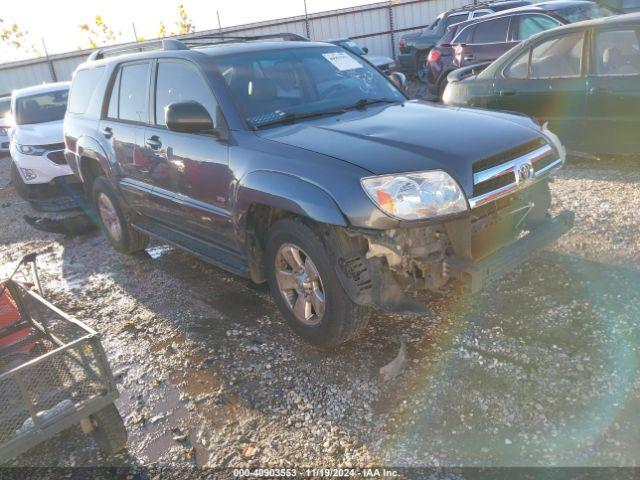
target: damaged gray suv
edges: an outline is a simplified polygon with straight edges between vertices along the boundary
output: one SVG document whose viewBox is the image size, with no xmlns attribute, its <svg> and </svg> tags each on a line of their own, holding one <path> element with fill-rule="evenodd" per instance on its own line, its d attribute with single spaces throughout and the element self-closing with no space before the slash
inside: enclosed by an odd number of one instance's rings
<svg viewBox="0 0 640 480">
<path fill-rule="evenodd" d="M 268 282 L 277 305 L 294 331 L 318 347 L 331 348 L 355 336 L 366 325 L 370 306 L 394 312 L 427 312 L 415 293 L 426 290 L 438 291 L 453 279 L 477 291 L 487 281 L 503 275 L 570 229 L 574 218 L 569 211 L 550 218 L 549 176 L 564 163 L 565 153 L 557 138 L 525 116 L 445 107 L 408 99 L 399 87 L 401 76 L 387 78 L 362 58 L 342 48 L 285 35 L 280 38 L 236 38 L 202 37 L 183 41 L 167 40 L 144 52 L 98 51 L 75 72 L 65 124 L 66 158 L 92 200 L 106 236 L 118 251 L 131 253 L 145 248 L 150 236 L 181 247 L 204 260 L 256 282 Z"/>
</svg>

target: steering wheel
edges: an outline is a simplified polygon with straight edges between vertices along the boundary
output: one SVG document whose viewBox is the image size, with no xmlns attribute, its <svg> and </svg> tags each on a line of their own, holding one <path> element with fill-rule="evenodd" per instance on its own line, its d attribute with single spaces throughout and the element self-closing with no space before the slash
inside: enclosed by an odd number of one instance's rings
<svg viewBox="0 0 640 480">
<path fill-rule="evenodd" d="M 339 83 L 331 86 L 320 95 L 320 99 L 324 100 L 333 96 L 335 96 L 341 93 L 341 92 L 349 90 L 349 87 L 347 86 L 343 83 Z"/>
</svg>

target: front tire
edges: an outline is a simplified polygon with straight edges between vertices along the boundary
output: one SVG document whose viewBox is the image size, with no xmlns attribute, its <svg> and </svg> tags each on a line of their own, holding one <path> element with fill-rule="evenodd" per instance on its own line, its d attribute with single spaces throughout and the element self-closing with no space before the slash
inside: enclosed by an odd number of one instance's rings
<svg viewBox="0 0 640 480">
<path fill-rule="evenodd" d="M 93 202 L 102 231 L 115 249 L 122 253 L 134 253 L 145 249 L 149 241 L 148 237 L 132 227 L 119 200 L 119 196 L 108 180 L 102 176 L 95 179 L 92 192 Z"/>
<path fill-rule="evenodd" d="M 12 160 L 11 165 L 10 178 L 16 192 L 23 200 L 31 201 L 35 198 L 34 194 L 34 190 L 33 186 L 25 183 L 22 178 L 15 163 Z"/>
<path fill-rule="evenodd" d="M 306 341 L 318 347 L 327 349 L 335 347 L 354 337 L 366 326 L 368 319 L 367 308 L 356 304 L 349 298 L 336 274 L 335 264 L 317 233 L 300 219 L 286 218 L 275 223 L 268 234 L 265 257 L 268 281 L 273 298 L 291 328 Z"/>
</svg>

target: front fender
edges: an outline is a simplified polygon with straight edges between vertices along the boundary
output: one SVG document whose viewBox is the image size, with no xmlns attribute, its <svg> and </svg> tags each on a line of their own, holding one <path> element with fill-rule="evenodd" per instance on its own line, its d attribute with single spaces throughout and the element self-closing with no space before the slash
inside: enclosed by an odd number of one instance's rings
<svg viewBox="0 0 640 480">
<path fill-rule="evenodd" d="M 339 226 L 348 226 L 344 216 L 332 197 L 320 187 L 298 177 L 278 172 L 260 170 L 249 173 L 242 178 L 238 185 L 235 202 L 236 207 L 234 213 L 236 224 L 243 225 L 247 213 L 252 205 L 259 205 L 277 208 L 308 218 L 317 222 Z"/>
</svg>

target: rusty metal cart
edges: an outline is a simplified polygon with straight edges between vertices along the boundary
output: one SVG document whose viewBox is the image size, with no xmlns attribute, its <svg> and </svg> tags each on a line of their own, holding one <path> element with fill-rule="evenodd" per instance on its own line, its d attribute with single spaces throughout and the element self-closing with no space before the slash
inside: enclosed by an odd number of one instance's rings
<svg viewBox="0 0 640 480">
<path fill-rule="evenodd" d="M 13 274 L 22 266 L 31 266 L 33 278 L 32 284 L 10 278 L 0 283 L 0 465 L 75 424 L 80 424 L 85 433 L 92 433 L 100 448 L 108 454 L 123 449 L 128 436 L 123 421 L 114 403 L 119 394 L 98 333 L 81 322 L 72 318 L 44 299 L 37 272 L 35 253 L 21 259 Z"/>
</svg>

